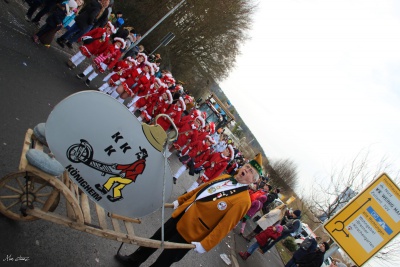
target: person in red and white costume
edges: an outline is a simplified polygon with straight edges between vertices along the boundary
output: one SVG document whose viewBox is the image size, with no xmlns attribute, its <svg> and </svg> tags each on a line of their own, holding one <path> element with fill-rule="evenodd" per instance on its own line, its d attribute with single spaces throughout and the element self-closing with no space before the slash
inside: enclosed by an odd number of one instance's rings
<svg viewBox="0 0 400 267">
<path fill-rule="evenodd" d="M 172 95 L 169 90 L 168 91 L 165 87 L 165 90 L 163 94 L 158 99 L 154 104 L 152 108 L 150 107 L 149 107 L 152 114 L 152 117 L 155 117 L 160 114 L 165 114 L 169 107 L 173 102 Z"/>
<path fill-rule="evenodd" d="M 116 89 L 117 84 L 115 83 L 120 80 L 120 78 L 123 74 L 124 73 L 133 67 L 135 63 L 133 58 L 129 57 L 128 57 L 124 60 L 119 60 L 116 64 L 113 70 L 114 71 L 109 74 L 112 74 L 102 86 L 97 89 L 102 92 L 111 94 L 113 91 L 113 86 Z"/>
<path fill-rule="evenodd" d="M 198 133 L 198 140 L 202 140 L 208 135 L 213 135 L 215 132 L 215 123 L 213 122 L 209 122 L 211 123 L 207 123 L 203 129 Z"/>
<path fill-rule="evenodd" d="M 117 99 L 120 95 L 120 94 L 116 92 L 117 87 L 123 82 L 127 79 L 130 78 L 137 68 L 142 68 L 147 60 L 147 56 L 143 53 L 138 53 L 135 60 L 134 58 L 128 57 L 132 59 L 129 60 L 133 62 L 133 63 L 131 68 L 125 71 L 118 76 L 114 76 L 111 81 L 113 85 L 111 90 L 108 91 L 108 94 Z"/>
<path fill-rule="evenodd" d="M 164 114 L 168 115 L 173 121 L 175 125 L 180 121 L 183 110 L 184 111 L 186 107 L 183 99 L 181 98 L 180 98 L 170 105 Z M 162 117 L 157 120 L 157 124 L 158 124 L 166 131 L 168 130 L 171 125 L 170 121 L 164 117 Z"/>
<path fill-rule="evenodd" d="M 209 135 L 205 140 L 193 142 L 189 145 L 183 150 L 182 151 L 182 156 L 186 156 L 187 155 L 189 156 L 186 160 L 182 162 L 183 166 L 181 166 L 173 176 L 173 181 L 175 185 L 178 178 L 179 178 L 186 169 L 191 168 L 194 170 L 195 163 L 199 161 L 201 161 L 209 157 L 210 153 L 210 147 L 214 142 L 213 140 Z M 195 173 L 193 172 L 189 174 L 193 175 Z"/>
<path fill-rule="evenodd" d="M 182 120 L 178 123 L 176 125 L 178 129 L 178 138 L 173 144 L 168 151 L 172 152 L 176 149 L 177 150 L 182 150 L 184 146 L 185 146 L 192 142 L 196 142 L 198 138 L 197 139 L 198 134 L 198 130 L 204 127 L 205 123 L 204 119 L 199 116 L 194 119 L 195 120 L 189 121 L 183 121 L 182 123 Z"/>
<path fill-rule="evenodd" d="M 130 97 L 134 98 L 137 93 L 145 91 L 150 87 L 151 70 L 151 66 L 149 64 L 145 63 L 144 67 L 140 68 L 132 69 L 125 74 L 121 78 L 125 80 L 117 87 L 116 91 L 119 95 L 120 99 L 118 99 L 122 104 L 126 98 Z"/>
<path fill-rule="evenodd" d="M 139 52 L 136 57 L 135 59 L 136 61 L 136 68 L 140 68 L 144 67 L 145 62 L 149 61 L 148 60 L 148 59 L 147 55 L 141 52 Z"/>
<path fill-rule="evenodd" d="M 70 68 L 76 68 L 80 64 L 87 58 L 89 58 L 93 55 L 96 56 L 100 54 L 106 50 L 109 44 L 109 38 L 111 34 L 116 33 L 116 29 L 109 21 L 104 28 L 97 28 L 90 31 L 82 36 L 79 40 L 81 41 L 87 39 L 95 39 L 91 43 L 80 46 L 79 49 L 80 51 L 70 58 L 67 63 Z"/>
<path fill-rule="evenodd" d="M 140 98 L 147 96 L 150 92 L 151 87 L 154 83 L 154 78 L 155 80 L 154 73 L 153 64 L 147 61 L 146 60 L 145 65 L 142 69 L 148 69 L 148 74 L 150 75 L 146 75 L 139 79 L 140 83 L 138 82 L 135 86 L 135 83 L 131 88 L 131 89 L 133 93 L 132 99 L 127 105 L 128 108 L 132 107 Z"/>
<path fill-rule="evenodd" d="M 140 116 L 138 117 L 139 121 L 149 122 L 152 118 L 152 113 L 147 111 L 147 108 L 149 108 L 149 111 L 153 108 L 155 103 L 162 94 L 163 93 L 167 90 L 164 85 L 161 81 L 160 79 L 156 78 L 145 96 L 141 96 L 129 109 L 132 113 L 133 114 L 134 114 L 136 110 L 140 110 L 141 112 Z"/>
<path fill-rule="evenodd" d="M 187 192 L 189 192 L 193 190 L 203 183 L 211 181 L 217 177 L 222 174 L 222 173 L 226 168 L 229 162 L 229 161 L 233 160 L 234 156 L 234 151 L 233 146 L 229 145 L 223 152 L 218 152 L 211 154 L 209 159 L 203 163 L 199 162 L 195 165 L 195 169 L 201 168 L 205 170 L 203 174 L 191 185 Z M 198 165 L 203 164 L 200 166 Z"/>
<path fill-rule="evenodd" d="M 115 37 L 112 44 L 108 45 L 107 49 L 93 60 L 94 65 L 89 65 L 83 72 L 77 75 L 78 78 L 81 79 L 88 75 L 89 75 L 85 82 L 86 85 L 89 86 L 91 81 L 98 76 L 99 73 L 103 73 L 107 70 L 113 69 L 116 64 L 121 56 L 121 49 L 125 49 L 126 43 L 123 38 Z"/>
</svg>

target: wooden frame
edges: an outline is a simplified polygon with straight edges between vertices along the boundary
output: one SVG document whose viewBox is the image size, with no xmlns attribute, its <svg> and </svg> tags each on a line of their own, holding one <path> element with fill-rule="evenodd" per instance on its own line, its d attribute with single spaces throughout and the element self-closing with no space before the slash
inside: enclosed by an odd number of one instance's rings
<svg viewBox="0 0 400 267">
<path fill-rule="evenodd" d="M 163 242 L 137 236 L 135 234 L 133 225 L 141 223 L 140 219 L 123 216 L 116 214 L 106 213 L 104 209 L 89 199 L 85 193 L 80 190 L 78 186 L 71 181 L 66 170 L 60 177 L 53 176 L 29 164 L 26 158 L 26 152 L 31 148 L 42 150 L 44 146 L 33 134 L 32 130 L 28 128 L 25 137 L 19 167 L 19 172 L 24 172 L 31 173 L 44 180 L 56 189 L 51 193 L 41 209 L 27 207 L 25 211 L 27 215 L 69 227 L 74 229 L 110 239 L 140 246 L 169 249 L 191 249 L 196 247 L 191 244 L 185 244 L 169 242 Z M 66 215 L 62 215 L 49 211 L 49 207 L 53 204 L 59 192 L 66 200 Z M 165 207 L 171 208 L 174 205 L 168 202 Z M 96 217 L 92 216 L 95 212 L 91 212 L 91 208 L 95 210 Z M 5 216 L 10 217 L 5 213 L 0 209 Z M 12 219 L 16 219 L 15 215 Z"/>
</svg>

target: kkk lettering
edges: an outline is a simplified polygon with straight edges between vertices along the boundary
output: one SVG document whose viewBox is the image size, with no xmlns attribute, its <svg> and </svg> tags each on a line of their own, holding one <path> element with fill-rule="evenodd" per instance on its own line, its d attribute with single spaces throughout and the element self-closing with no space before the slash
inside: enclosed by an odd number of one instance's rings
<svg viewBox="0 0 400 267">
<path fill-rule="evenodd" d="M 114 143 L 118 143 L 119 139 L 120 140 L 125 138 L 119 133 L 121 132 L 116 132 L 116 133 L 111 136 L 111 138 L 116 142 Z M 113 153 L 118 151 L 113 148 L 113 145 L 109 145 L 104 151 L 106 152 L 108 156 L 111 156 L 112 152 Z M 124 144 L 123 144 L 119 147 L 122 151 L 125 154 L 127 150 L 128 150 L 132 149 L 126 141 Z"/>
</svg>

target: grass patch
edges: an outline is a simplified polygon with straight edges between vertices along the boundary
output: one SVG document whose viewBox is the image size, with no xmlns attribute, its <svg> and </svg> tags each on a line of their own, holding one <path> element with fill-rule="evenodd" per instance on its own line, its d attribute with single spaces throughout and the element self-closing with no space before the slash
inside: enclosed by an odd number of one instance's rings
<svg viewBox="0 0 400 267">
<path fill-rule="evenodd" d="M 284 264 L 286 264 L 291 258 L 293 253 L 288 250 L 283 244 L 282 242 L 278 242 L 275 246 Z"/>
</svg>

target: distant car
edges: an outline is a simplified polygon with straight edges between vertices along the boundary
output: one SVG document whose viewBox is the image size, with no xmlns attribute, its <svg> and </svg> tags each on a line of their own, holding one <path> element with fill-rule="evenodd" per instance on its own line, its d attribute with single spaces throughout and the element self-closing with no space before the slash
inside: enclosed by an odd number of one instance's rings
<svg viewBox="0 0 400 267">
<path fill-rule="evenodd" d="M 302 243 L 305 238 L 310 237 L 316 238 L 316 236 L 315 234 L 308 225 L 309 224 L 303 223 L 302 224 L 302 230 L 299 235 L 295 236 L 295 242 L 298 244 Z"/>
</svg>

